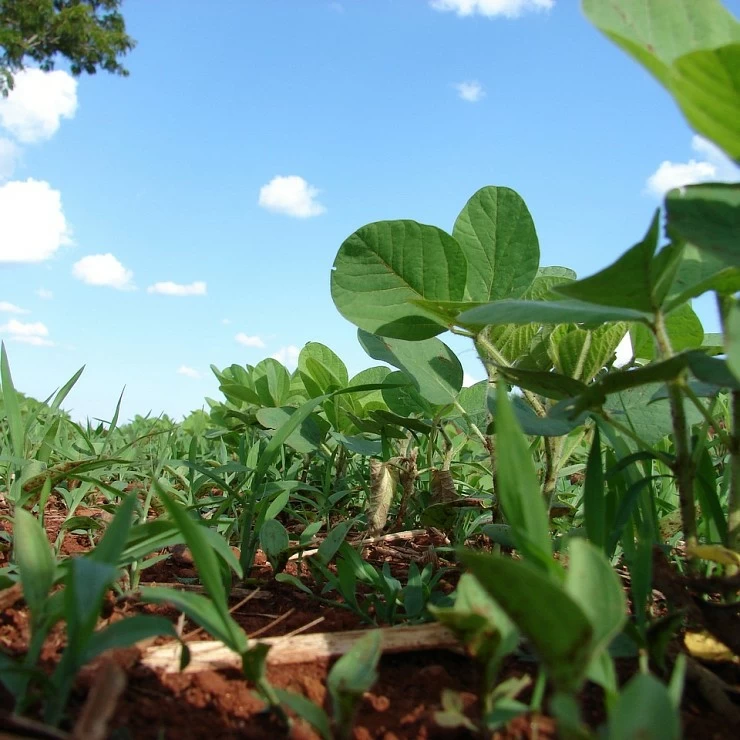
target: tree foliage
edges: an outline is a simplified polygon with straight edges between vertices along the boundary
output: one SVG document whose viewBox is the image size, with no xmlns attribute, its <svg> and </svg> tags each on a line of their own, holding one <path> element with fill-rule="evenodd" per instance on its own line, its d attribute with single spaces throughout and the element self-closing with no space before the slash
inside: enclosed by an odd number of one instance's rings
<svg viewBox="0 0 740 740">
<path fill-rule="evenodd" d="M 14 74 L 23 69 L 30 62 L 35 62 L 42 70 L 51 70 L 60 56 L 68 60 L 72 75 L 93 74 L 99 69 L 126 76 L 128 72 L 119 60 L 135 46 L 135 41 L 127 34 L 124 19 L 119 10 L 122 0 L 0 0 L 0 91 L 5 95 L 13 88 Z"/>
</svg>

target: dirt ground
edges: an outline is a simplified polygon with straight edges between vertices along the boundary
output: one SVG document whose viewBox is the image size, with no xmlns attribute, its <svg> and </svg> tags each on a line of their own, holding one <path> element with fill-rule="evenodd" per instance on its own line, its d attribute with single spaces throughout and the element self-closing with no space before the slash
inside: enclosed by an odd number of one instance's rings
<svg viewBox="0 0 740 740">
<path fill-rule="evenodd" d="M 107 657 L 125 670 L 126 684 L 108 724 L 108 737 L 117 739 L 236 738 L 273 739 L 287 735 L 238 671 L 225 670 L 183 674 L 157 672 L 141 665 L 139 648 L 131 648 Z M 380 678 L 371 691 L 365 694 L 358 711 L 353 737 L 359 740 L 370 738 L 456 738 L 475 737 L 468 729 L 442 729 L 435 721 L 443 689 L 459 692 L 467 715 L 474 721 L 480 711 L 477 697 L 481 679 L 477 664 L 458 650 L 438 649 L 384 655 L 379 666 Z M 368 629 L 357 616 L 339 606 L 322 604 L 291 586 L 272 581 L 270 568 L 261 555 L 251 576 L 263 582 L 257 595 L 244 604 L 238 594 L 233 597 L 234 617 L 250 636 L 275 637 L 308 627 L 304 633 Z M 332 661 L 324 658 L 305 663 L 269 667 L 268 676 L 273 685 L 296 692 L 329 710 L 325 680 Z M 689 738 L 735 738 L 738 734 L 688 686 L 683 707 L 684 737 Z M 28 614 L 22 599 L 0 612 L 0 649 L 11 655 L 23 655 L 28 643 Z M 521 716 L 493 736 L 499 740 L 557 737 L 554 722 L 545 715 Z M 143 581 L 174 585 L 190 581 L 196 574 L 186 554 L 181 552 L 143 572 Z M 55 737 L 42 728 L 20 728 L 10 715 L 12 704 L 9 695 L 0 688 L 0 738 Z M 158 613 L 177 621 L 179 614 L 172 608 L 142 604 L 133 598 L 107 604 L 105 621 L 113 621 L 138 613 Z M 62 730 L 71 730 L 98 675 L 94 664 L 80 675 Z M 376 566 L 389 561 L 395 574 L 404 577 L 408 562 L 401 549 L 378 546 L 363 553 Z M 581 701 L 587 721 L 596 727 L 604 719 L 602 695 L 594 685 L 585 687 Z M 58 630 L 51 635 L 42 654 L 44 668 L 51 671 L 64 645 L 64 631 Z M 535 679 L 536 663 L 510 659 L 504 667 L 501 679 L 529 674 Z M 85 537 L 65 534 L 62 553 L 72 555 L 86 551 L 90 545 Z M 309 726 L 296 721 L 290 735 L 294 738 L 317 738 Z M 209 639 L 187 620 L 183 630 L 189 641 Z M 422 537 L 401 546 L 414 551 L 428 549 L 430 542 Z M 619 675 L 628 678 L 636 668 L 633 660 L 619 663 Z M 457 576 L 452 571 L 442 587 L 452 590 Z M 50 539 L 57 537 L 52 516 L 48 522 Z M 0 552 L 0 565 L 4 564 L 8 552 Z M 298 573 L 298 566 L 290 563 L 289 572 Z M 518 697 L 527 702 L 529 688 Z M 8 521 L 0 521 L 0 526 L 8 531 Z"/>
</svg>

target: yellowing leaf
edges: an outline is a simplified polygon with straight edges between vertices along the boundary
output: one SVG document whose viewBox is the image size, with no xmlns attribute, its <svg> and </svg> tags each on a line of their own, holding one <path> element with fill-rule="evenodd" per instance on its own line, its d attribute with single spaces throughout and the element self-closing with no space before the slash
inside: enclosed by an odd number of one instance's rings
<svg viewBox="0 0 740 740">
<path fill-rule="evenodd" d="M 740 659 L 725 645 L 716 639 L 707 632 L 687 632 L 684 638 L 686 648 L 692 657 L 702 660 L 717 662 L 727 662 L 740 663 Z"/>
<path fill-rule="evenodd" d="M 687 553 L 690 557 L 694 557 L 729 566 L 740 566 L 740 554 L 720 545 L 698 545 L 687 549 Z"/>
</svg>

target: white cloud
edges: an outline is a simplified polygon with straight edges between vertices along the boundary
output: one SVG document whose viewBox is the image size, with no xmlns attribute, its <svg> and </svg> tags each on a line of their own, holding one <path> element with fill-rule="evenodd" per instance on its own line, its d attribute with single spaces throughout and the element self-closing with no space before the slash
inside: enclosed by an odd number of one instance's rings
<svg viewBox="0 0 740 740">
<path fill-rule="evenodd" d="M 133 272 L 125 268 L 112 253 L 85 256 L 73 265 L 73 274 L 76 278 L 89 285 L 110 287 L 121 290 L 130 290 L 135 289 L 131 282 Z"/>
<path fill-rule="evenodd" d="M 26 314 L 30 312 L 26 309 L 23 309 L 13 304 L 6 301 L 0 301 L 0 312 L 16 314 Z"/>
<path fill-rule="evenodd" d="M 177 374 L 178 374 L 194 379 L 199 379 L 202 377 L 200 372 L 195 369 L 185 365 L 181 365 L 177 370 Z"/>
<path fill-rule="evenodd" d="M 692 159 L 684 163 L 678 163 L 667 160 L 662 162 L 658 168 L 647 180 L 646 191 L 654 196 L 662 198 L 670 189 L 703 182 L 734 181 L 740 178 L 740 169 L 719 149 L 714 144 L 696 134 L 692 139 L 692 148 L 701 159 Z"/>
<path fill-rule="evenodd" d="M 195 296 L 206 295 L 207 291 L 206 283 L 201 281 L 196 281 L 190 284 L 178 284 L 171 281 L 164 281 L 155 283 L 147 288 L 147 292 L 151 294 L 158 294 L 172 296 Z"/>
<path fill-rule="evenodd" d="M 301 177 L 293 175 L 291 176 L 276 176 L 268 184 L 263 186 L 260 190 L 258 205 L 266 209 L 278 213 L 300 218 L 306 218 L 320 215 L 327 211 L 325 207 L 315 199 L 320 191 Z"/>
<path fill-rule="evenodd" d="M 15 87 L 6 98 L 0 98 L 0 125 L 23 143 L 30 143 L 49 139 L 58 130 L 61 118 L 73 118 L 77 107 L 77 81 L 67 73 L 61 70 L 46 72 L 31 68 L 18 72 L 15 76 Z"/>
<path fill-rule="evenodd" d="M 293 345 L 289 345 L 280 348 L 276 353 L 272 355 L 272 358 L 278 361 L 291 371 L 295 370 L 297 366 L 300 349 Z"/>
<path fill-rule="evenodd" d="M 36 290 L 35 293 L 38 297 L 44 300 L 49 300 L 53 299 L 53 292 L 42 287 Z"/>
<path fill-rule="evenodd" d="M 47 338 L 49 333 L 47 328 L 42 322 L 26 323 L 14 319 L 10 319 L 6 324 L 0 326 L 0 333 L 8 335 L 11 340 L 25 343 L 37 346 L 53 346 L 54 343 Z"/>
<path fill-rule="evenodd" d="M 481 381 L 465 371 L 463 377 L 463 387 L 469 387 Z"/>
<path fill-rule="evenodd" d="M 0 138 L 0 181 L 8 179 L 12 176 L 20 155 L 20 151 L 16 144 L 9 139 L 5 138 Z"/>
<path fill-rule="evenodd" d="M 263 348 L 266 346 L 262 338 L 258 336 L 250 336 L 242 332 L 240 332 L 235 335 L 236 342 L 247 347 Z"/>
<path fill-rule="evenodd" d="M 62 209 L 61 198 L 59 191 L 52 189 L 48 182 L 29 179 L 25 181 L 13 181 L 0 186 L 0 262 L 29 263 L 41 262 L 51 257 L 61 245 L 70 244 L 70 231 Z"/>
<path fill-rule="evenodd" d="M 459 16 L 469 16 L 477 14 L 491 18 L 499 16 L 510 18 L 515 18 L 528 11 L 543 10 L 549 10 L 553 8 L 556 0 L 431 0 L 431 7 L 440 11 L 453 11 Z"/>
<path fill-rule="evenodd" d="M 458 83 L 455 86 L 461 99 L 472 103 L 480 101 L 486 94 L 481 84 L 476 81 L 470 81 Z"/>
<path fill-rule="evenodd" d="M 224 318 L 220 320 L 223 325 L 229 325 L 231 324 L 231 320 L 227 318 Z"/>
</svg>

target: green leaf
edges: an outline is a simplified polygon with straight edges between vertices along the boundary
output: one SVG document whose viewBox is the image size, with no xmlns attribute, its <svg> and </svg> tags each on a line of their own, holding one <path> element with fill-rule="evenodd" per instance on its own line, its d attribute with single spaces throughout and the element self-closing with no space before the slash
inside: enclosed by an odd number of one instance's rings
<svg viewBox="0 0 740 740">
<path fill-rule="evenodd" d="M 8 359 L 4 342 L 0 346 L 0 382 L 2 386 L 2 396 L 5 412 L 9 427 L 11 446 L 15 458 L 22 460 L 25 455 L 25 437 L 19 402 L 13 383 Z"/>
<path fill-rule="evenodd" d="M 107 650 L 129 647 L 142 640 L 154 637 L 165 636 L 179 639 L 176 628 L 170 620 L 164 617 L 149 615 L 135 615 L 110 624 L 92 635 L 85 647 L 84 654 L 80 661 L 83 665 Z"/>
<path fill-rule="evenodd" d="M 88 557 L 97 562 L 118 566 L 128 539 L 133 515 L 137 502 L 135 492 L 124 497 L 118 506 L 114 518 L 108 525 L 104 535 Z"/>
<path fill-rule="evenodd" d="M 589 620 L 593 629 L 592 642 L 592 660 L 600 652 L 606 649 L 614 637 L 621 631 L 627 616 L 627 605 L 621 582 L 601 549 L 581 538 L 572 538 L 569 548 L 570 561 L 565 582 L 565 590 L 580 607 Z"/>
<path fill-rule="evenodd" d="M 453 351 L 439 339 L 434 338 L 414 342 L 376 336 L 359 329 L 358 334 L 359 342 L 368 355 L 374 359 L 388 363 L 400 369 L 410 377 L 421 396 L 430 403 L 436 405 L 446 405 L 454 403 L 462 386 L 463 378 L 463 370 L 459 360 Z"/>
<path fill-rule="evenodd" d="M 259 535 L 262 547 L 267 557 L 271 562 L 284 552 L 288 550 L 290 543 L 288 532 L 280 522 L 274 519 L 267 519 L 261 527 Z"/>
<path fill-rule="evenodd" d="M 513 384 L 548 398 L 560 400 L 579 395 L 587 390 L 587 386 L 579 380 L 556 372 L 549 372 L 497 366 L 501 375 Z"/>
<path fill-rule="evenodd" d="M 740 269 L 727 266 L 727 261 L 717 255 L 705 250 L 700 250 L 692 244 L 685 244 L 683 256 L 664 306 L 664 312 L 669 313 L 679 305 L 710 290 L 723 295 L 730 295 L 740 290 Z M 670 193 L 666 202 L 670 223 L 670 207 L 668 203 L 671 197 Z M 707 229 L 714 225 L 706 222 Z M 698 228 L 703 229 L 702 224 L 697 224 Z"/>
<path fill-rule="evenodd" d="M 285 440 L 284 444 L 288 445 L 301 454 L 308 454 L 317 450 L 323 441 L 323 434 L 313 415 L 309 415 L 302 422 Z M 268 429 L 280 429 L 297 410 L 292 407 L 283 407 L 281 408 L 261 408 L 256 413 L 257 422 Z"/>
<path fill-rule="evenodd" d="M 547 507 L 542 495 L 535 471 L 529 447 L 515 418 L 504 382 L 500 382 L 497 389 L 496 444 L 498 463 L 498 475 L 497 494 L 507 521 L 511 526 L 517 546 L 524 557 L 551 571 L 556 565 L 552 558 Z"/>
<path fill-rule="evenodd" d="M 563 375 L 587 383 L 592 380 L 613 357 L 617 347 L 627 332 L 627 325 L 621 322 L 614 324 L 607 324 L 594 330 L 587 330 L 562 325 L 557 327 L 550 333 L 548 341 L 549 354 L 557 371 Z"/>
<path fill-rule="evenodd" d="M 740 185 L 711 183 L 690 186 L 670 191 L 665 199 L 668 232 L 691 243 L 706 253 L 693 258 L 699 263 L 709 255 L 715 258 L 708 267 L 702 266 L 709 279 L 721 269 L 740 265 L 740 240 L 737 236 L 740 232 Z M 720 283 L 721 292 L 728 293 L 738 290 L 738 269 L 730 272 L 731 282 L 727 285 Z"/>
<path fill-rule="evenodd" d="M 576 691 L 582 682 L 592 655 L 591 643 L 594 629 L 583 610 L 563 589 L 560 585 L 543 571 L 526 561 L 516 561 L 508 558 L 462 550 L 459 558 L 515 624 L 534 646 L 556 688 L 565 691 Z"/>
<path fill-rule="evenodd" d="M 583 0 L 583 10 L 591 22 L 612 40 L 640 62 L 662 82 L 667 84 L 668 68 L 681 56 L 692 51 L 719 46 L 738 39 L 740 35 L 735 19 L 725 8 L 719 0 L 673 0 L 669 4 L 658 0 L 624 0 L 604 2 L 604 0 Z"/>
<path fill-rule="evenodd" d="M 317 560 L 326 565 L 330 562 L 345 539 L 349 531 L 354 524 L 354 519 L 349 519 L 340 522 L 329 532 L 323 542 L 322 541 L 315 556 Z"/>
<path fill-rule="evenodd" d="M 266 358 L 257 364 L 251 372 L 251 382 L 261 405 L 272 407 L 283 405 L 288 401 L 291 381 L 287 369 L 279 362 L 272 358 Z"/>
<path fill-rule="evenodd" d="M 547 301 L 503 300 L 481 306 L 465 311 L 458 316 L 457 321 L 461 326 L 472 328 L 480 328 L 491 325 L 502 324 L 527 324 L 535 322 L 542 324 L 583 323 L 596 324 L 614 321 L 635 321 L 648 322 L 651 318 L 649 313 L 628 308 L 603 306 L 576 300 Z"/>
<path fill-rule="evenodd" d="M 689 304 L 685 303 L 670 313 L 665 319 L 665 327 L 674 352 L 679 352 L 701 346 L 704 338 L 704 330 L 700 320 Z M 630 330 L 630 336 L 635 357 L 647 360 L 653 360 L 656 356 L 653 336 L 647 328 L 639 324 L 634 324 Z"/>
<path fill-rule="evenodd" d="M 305 721 L 309 723 L 318 733 L 323 740 L 331 740 L 332 736 L 329 719 L 323 709 L 307 698 L 299 694 L 276 687 L 273 689 L 281 704 L 285 706 Z"/>
<path fill-rule="evenodd" d="M 651 445 L 658 442 L 672 431 L 672 425 L 670 407 L 667 399 L 653 400 L 654 395 L 662 389 L 662 384 L 648 384 L 626 390 L 609 396 L 603 408 L 617 420 L 631 428 L 641 440 Z M 684 406 L 687 416 L 687 421 L 690 426 L 700 422 L 702 417 L 693 405 L 685 402 Z"/>
<path fill-rule="evenodd" d="M 467 264 L 464 253 L 455 239 L 436 227 L 401 220 L 377 222 L 360 228 L 343 243 L 336 257 L 331 278 L 332 297 L 340 313 L 357 326 L 371 333 L 408 340 L 422 340 L 442 333 L 447 328 L 428 312 L 410 303 L 414 299 L 449 301 L 463 301 L 467 275 Z"/>
<path fill-rule="evenodd" d="M 331 436 L 340 444 L 353 454 L 358 454 L 367 457 L 380 455 L 382 451 L 382 445 L 380 440 L 376 439 L 369 439 L 359 436 L 349 436 L 337 433 L 332 433 Z"/>
<path fill-rule="evenodd" d="M 327 678 L 327 687 L 331 696 L 334 706 L 341 705 L 345 697 L 360 698 L 365 692 L 370 690 L 378 678 L 377 667 L 381 653 L 381 634 L 379 630 L 370 630 L 362 637 L 334 664 Z"/>
<path fill-rule="evenodd" d="M 185 614 L 202 627 L 212 636 L 221 641 L 237 653 L 242 654 L 248 648 L 248 641 L 243 631 L 228 613 L 226 620 L 213 601 L 206 596 L 196 593 L 180 591 L 172 588 L 144 586 L 140 591 L 142 601 L 149 603 L 164 604 L 170 604 Z"/>
<path fill-rule="evenodd" d="M 300 406 L 275 432 L 267 445 L 260 455 L 253 479 L 255 486 L 260 485 L 265 474 L 279 453 L 282 446 L 288 438 L 303 422 L 313 411 L 316 406 L 326 400 L 329 396 L 325 395 L 310 399 Z"/>
<path fill-rule="evenodd" d="M 695 51 L 678 58 L 672 66 L 668 84 L 670 91 L 690 124 L 695 130 L 718 145 L 735 161 L 740 160 L 740 130 L 737 125 L 740 115 L 740 43 L 732 43 L 718 48 Z"/>
<path fill-rule="evenodd" d="M 185 510 L 158 486 L 155 481 L 159 498 L 170 517 L 174 520 L 183 536 L 195 563 L 201 581 L 220 621 L 219 633 L 227 636 L 226 643 L 238 652 L 243 652 L 242 648 L 246 649 L 246 638 L 243 631 L 229 614 L 226 594 L 217 557 L 207 537 L 203 532 L 201 526 L 191 519 Z"/>
<path fill-rule="evenodd" d="M 727 315 L 726 321 L 725 332 L 726 357 L 727 366 L 734 375 L 736 379 L 740 380 L 740 304 L 736 299 L 732 303 Z"/>
<path fill-rule="evenodd" d="M 305 386 L 310 396 L 316 396 L 332 392 L 348 385 L 348 372 L 344 363 L 329 347 L 317 342 L 309 342 L 301 350 L 298 361 L 298 370 Z"/>
<path fill-rule="evenodd" d="M 612 264 L 594 275 L 578 281 L 557 285 L 555 291 L 570 298 L 602 306 L 626 308 L 647 313 L 653 313 L 659 306 L 659 301 L 656 296 L 656 286 L 662 276 L 659 267 L 668 268 L 671 264 L 660 264 L 666 261 L 654 259 L 658 243 L 660 226 L 659 211 L 656 210 L 649 228 L 643 240 L 628 250 Z"/>
<path fill-rule="evenodd" d="M 674 708 L 668 688 L 652 675 L 639 672 L 620 692 L 618 701 L 609 715 L 609 740 L 633 740 L 637 738 L 648 738 L 652 740 L 678 740 L 681 736 L 680 715 Z"/>
<path fill-rule="evenodd" d="M 592 443 L 588 454 L 583 492 L 584 500 L 584 517 L 587 534 L 590 541 L 596 546 L 602 549 L 606 548 L 608 527 L 607 518 L 605 482 L 601 454 L 601 444 L 599 428 L 595 425 Z"/>
<path fill-rule="evenodd" d="M 518 193 L 509 188 L 488 186 L 479 190 L 470 198 L 455 222 L 453 235 L 464 252 L 468 266 L 465 299 L 475 301 L 487 301 L 511 297 L 518 298 L 526 292 L 537 274 L 539 261 L 539 245 L 534 223 L 525 203 Z"/>
<path fill-rule="evenodd" d="M 55 565 L 50 546 L 45 533 L 36 517 L 18 506 L 14 513 L 14 544 L 15 558 L 19 568 L 24 597 L 31 611 L 34 621 L 43 613 L 45 604 L 54 581 Z"/>
</svg>

